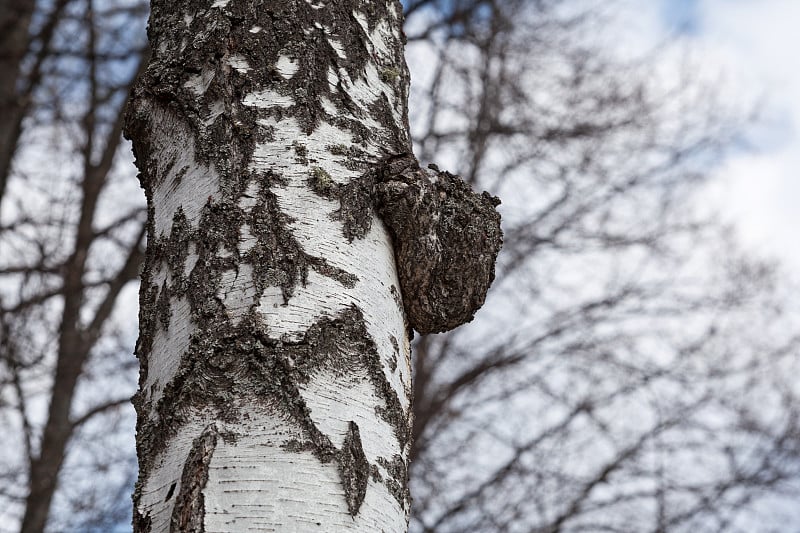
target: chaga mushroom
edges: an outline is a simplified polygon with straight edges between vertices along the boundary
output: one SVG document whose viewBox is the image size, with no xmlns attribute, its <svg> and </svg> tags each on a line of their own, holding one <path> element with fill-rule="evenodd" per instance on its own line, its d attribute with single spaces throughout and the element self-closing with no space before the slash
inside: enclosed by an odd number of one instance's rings
<svg viewBox="0 0 800 533">
<path fill-rule="evenodd" d="M 374 176 L 373 195 L 376 211 L 388 228 L 393 239 L 403 301 L 410 327 L 422 334 L 448 331 L 472 320 L 477 310 L 483 305 L 487 291 L 493 280 L 496 258 L 502 245 L 502 233 L 499 213 L 495 210 L 501 201 L 486 192 L 477 194 L 458 176 L 440 170 L 432 165 L 427 169 L 422 169 L 413 155 L 407 154 L 387 159 Z"/>
</svg>

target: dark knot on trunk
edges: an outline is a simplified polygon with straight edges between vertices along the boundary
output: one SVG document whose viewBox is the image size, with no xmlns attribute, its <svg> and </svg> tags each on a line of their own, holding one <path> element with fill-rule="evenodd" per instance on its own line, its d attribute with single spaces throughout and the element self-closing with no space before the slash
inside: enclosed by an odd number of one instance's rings
<svg viewBox="0 0 800 533">
<path fill-rule="evenodd" d="M 374 175 L 373 196 L 377 213 L 388 227 L 393 239 L 399 278 L 406 313 L 410 327 L 422 334 L 448 331 L 472 320 L 477 310 L 483 305 L 486 294 L 494 278 L 495 261 L 502 244 L 500 216 L 496 209 L 501 200 L 485 192 L 477 194 L 458 176 L 438 170 L 434 165 L 422 170 L 413 155 L 408 154 L 387 159 Z"/>
</svg>

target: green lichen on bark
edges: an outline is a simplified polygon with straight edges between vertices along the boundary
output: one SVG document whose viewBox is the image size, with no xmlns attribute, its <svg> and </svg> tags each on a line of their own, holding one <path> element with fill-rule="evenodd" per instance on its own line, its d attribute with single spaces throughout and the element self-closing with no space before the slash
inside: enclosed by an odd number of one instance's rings
<svg viewBox="0 0 800 533">
<path fill-rule="evenodd" d="M 335 183 L 329 174 L 323 168 L 316 166 L 312 166 L 309 178 L 309 184 L 314 192 L 323 197 L 329 199 L 338 198 L 338 193 L 339 185 Z"/>
<path fill-rule="evenodd" d="M 386 67 L 380 70 L 380 77 L 385 83 L 392 84 L 396 83 L 400 78 L 401 74 L 399 70 L 395 68 L 391 67 Z"/>
</svg>

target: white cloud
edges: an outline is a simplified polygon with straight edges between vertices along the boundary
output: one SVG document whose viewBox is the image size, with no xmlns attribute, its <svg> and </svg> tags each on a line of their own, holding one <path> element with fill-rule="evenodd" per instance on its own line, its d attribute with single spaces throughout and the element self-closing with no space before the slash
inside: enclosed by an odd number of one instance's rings
<svg viewBox="0 0 800 533">
<path fill-rule="evenodd" d="M 800 0 L 694 0 L 691 6 L 691 31 L 685 34 L 692 62 L 697 65 L 696 76 L 708 81 L 717 80 L 726 104 L 757 111 L 759 117 L 746 132 L 746 142 L 718 168 L 716 186 L 709 191 L 709 201 L 715 203 L 727 221 L 733 222 L 745 246 L 761 254 L 782 260 L 791 271 L 800 272 L 800 249 L 797 231 L 800 227 L 800 90 L 800 69 L 796 68 L 800 41 Z M 615 38 L 609 45 L 624 55 L 645 50 L 664 42 L 676 29 L 666 7 L 680 10 L 679 6 L 636 0 L 620 0 L 626 10 L 618 20 L 620 30 L 607 32 Z M 666 80 L 678 63 L 667 60 L 661 67 Z"/>
<path fill-rule="evenodd" d="M 699 4 L 700 32 L 694 37 L 702 48 L 709 51 L 709 60 L 720 63 L 732 73 L 737 85 L 729 89 L 748 95 L 763 94 L 760 124 L 751 128 L 749 139 L 757 148 L 754 152 L 734 154 L 718 172 L 730 182 L 727 193 L 722 196 L 724 212 L 735 221 L 746 244 L 762 252 L 781 258 L 793 269 L 800 269 L 800 253 L 796 231 L 800 226 L 800 212 L 797 202 L 800 197 L 800 181 L 797 170 L 800 166 L 800 136 L 797 131 L 800 120 L 800 69 L 796 68 L 796 55 L 800 47 L 800 3 L 795 0 L 702 0 Z"/>
</svg>

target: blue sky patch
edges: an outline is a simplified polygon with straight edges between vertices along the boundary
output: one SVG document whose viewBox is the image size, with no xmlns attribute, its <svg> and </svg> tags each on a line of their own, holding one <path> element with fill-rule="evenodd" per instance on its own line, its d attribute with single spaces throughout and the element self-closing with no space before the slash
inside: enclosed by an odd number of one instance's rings
<svg viewBox="0 0 800 533">
<path fill-rule="evenodd" d="M 683 34 L 697 34 L 701 29 L 701 19 L 699 9 L 699 0 L 661 0 L 661 12 L 666 27 L 672 32 L 677 32 Z"/>
</svg>

